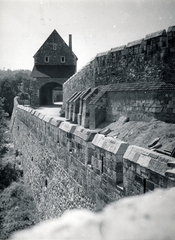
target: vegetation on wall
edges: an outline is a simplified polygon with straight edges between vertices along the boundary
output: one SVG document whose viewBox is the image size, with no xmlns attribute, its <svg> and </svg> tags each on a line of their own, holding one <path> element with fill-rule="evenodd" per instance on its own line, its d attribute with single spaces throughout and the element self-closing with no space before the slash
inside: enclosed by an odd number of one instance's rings
<svg viewBox="0 0 175 240">
<path fill-rule="evenodd" d="M 4 189 L 0 194 L 0 211 L 1 209 L 0 216 L 0 239 L 6 239 L 14 232 L 23 229 L 27 228 L 35 224 L 36 220 L 35 218 L 36 214 L 36 209 L 35 205 L 34 200 L 28 186 L 27 186 L 21 181 L 17 181 L 19 182 L 12 182 L 10 186 Z"/>
<path fill-rule="evenodd" d="M 4 133 L 6 126 L 6 118 L 8 114 L 4 111 L 3 106 L 4 108 L 4 99 L 0 97 L 0 158 L 3 153 L 4 153 L 6 148 L 5 148 L 4 144 L 5 140 L 4 137 Z"/>
</svg>

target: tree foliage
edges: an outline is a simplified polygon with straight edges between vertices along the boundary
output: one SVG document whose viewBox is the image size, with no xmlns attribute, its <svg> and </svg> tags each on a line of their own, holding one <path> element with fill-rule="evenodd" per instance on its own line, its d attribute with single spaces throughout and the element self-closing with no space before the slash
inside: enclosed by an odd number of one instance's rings
<svg viewBox="0 0 175 240">
<path fill-rule="evenodd" d="M 0 239 L 7 239 L 14 232 L 23 229 L 27 228 L 35 224 L 36 220 L 36 207 L 34 203 L 34 200 L 30 191 L 28 187 L 21 182 L 11 182 L 13 183 L 0 194 L 0 204 L 1 208 L 0 217 L 0 225 L 1 229 L 0 230 L 1 234 L 0 235 Z"/>
<path fill-rule="evenodd" d="M 16 170 L 12 163 L 8 162 L 8 163 L 4 165 L 2 164 L 0 164 L 0 190 L 4 190 L 6 188 L 14 181 L 18 181 L 20 177 L 22 177 L 23 174 L 21 170 Z"/>
<path fill-rule="evenodd" d="M 33 91 L 32 84 L 32 79 L 30 76 L 30 72 L 29 70 L 9 71 L 11 70 L 4 71 L 0 70 L 0 95 L 3 99 L 4 97 L 4 110 L 11 116 L 13 108 L 13 100 L 15 96 L 17 96 L 22 93 L 29 96 L 29 100 Z"/>
<path fill-rule="evenodd" d="M 3 106 L 4 108 L 4 99 L 0 97 L 0 158 L 1 156 L 4 152 L 5 147 L 4 144 L 4 132 L 6 128 L 7 124 L 6 123 L 6 117 L 9 115 L 4 111 Z"/>
</svg>

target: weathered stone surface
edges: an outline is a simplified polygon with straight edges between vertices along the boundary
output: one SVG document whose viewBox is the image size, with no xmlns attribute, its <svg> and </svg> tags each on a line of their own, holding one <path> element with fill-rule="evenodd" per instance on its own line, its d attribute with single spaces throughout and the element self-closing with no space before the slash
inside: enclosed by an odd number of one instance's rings
<svg viewBox="0 0 175 240">
<path fill-rule="evenodd" d="M 165 173 L 165 175 L 171 178 L 175 178 L 175 169 L 171 169 L 173 170 L 167 170 Z"/>
<path fill-rule="evenodd" d="M 17 240 L 23 239 L 26 240 L 36 239 L 49 240 L 64 240 L 68 239 L 85 240 L 127 240 L 168 240 L 174 240 L 175 232 L 175 204 L 174 206 L 175 198 L 175 188 L 165 190 L 158 190 L 153 193 L 121 200 L 110 205 L 105 208 L 100 213 L 95 213 L 85 210 L 80 211 L 76 210 L 70 211 L 64 214 L 61 218 L 48 221 L 41 223 L 30 229 L 19 232 L 14 234 L 10 239 Z"/>
</svg>

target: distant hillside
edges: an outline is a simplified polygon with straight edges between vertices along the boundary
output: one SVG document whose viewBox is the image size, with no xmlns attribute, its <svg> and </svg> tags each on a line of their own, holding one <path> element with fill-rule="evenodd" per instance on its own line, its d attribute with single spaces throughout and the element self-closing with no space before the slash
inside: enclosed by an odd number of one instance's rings
<svg viewBox="0 0 175 240">
<path fill-rule="evenodd" d="M 26 75 L 30 76 L 31 72 L 31 71 L 27 69 L 25 70 L 12 70 L 8 69 L 6 70 L 0 70 L 0 80 L 4 78 L 5 77 L 11 77 L 18 73 L 26 74 Z"/>
</svg>

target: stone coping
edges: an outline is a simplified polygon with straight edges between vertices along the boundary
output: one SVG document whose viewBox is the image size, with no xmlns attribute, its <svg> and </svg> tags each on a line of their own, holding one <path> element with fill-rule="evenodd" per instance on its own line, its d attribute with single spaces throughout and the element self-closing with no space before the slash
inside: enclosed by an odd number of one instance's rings
<svg viewBox="0 0 175 240">
<path fill-rule="evenodd" d="M 158 153 L 154 151 L 150 150 L 140 147 L 134 145 L 130 145 L 126 151 L 123 157 L 124 160 L 128 160 L 152 171 L 160 174 L 165 176 L 165 172 L 172 169 L 173 168 L 168 166 L 168 162 L 172 162 L 174 159 L 172 157 Z"/>
<path fill-rule="evenodd" d="M 77 126 L 74 132 L 74 135 L 84 140 L 85 141 L 87 141 L 93 137 L 97 132 L 97 131 L 84 128 L 80 126 Z"/>
<path fill-rule="evenodd" d="M 110 137 L 105 137 L 104 135 L 100 134 L 96 134 L 92 142 L 92 144 L 96 146 L 97 147 L 102 148 L 107 151 L 112 152 L 110 153 L 116 154 L 116 153 L 120 155 L 124 154 L 126 150 L 129 145 L 129 144 L 118 139 L 117 139 Z"/>
<path fill-rule="evenodd" d="M 59 127 L 59 129 L 64 131 L 68 133 L 73 133 L 77 125 L 75 124 L 73 124 L 65 121 L 61 123 Z"/>
</svg>

